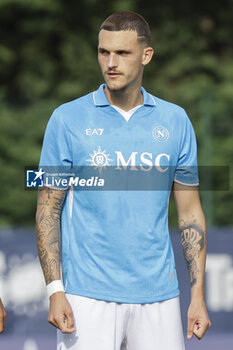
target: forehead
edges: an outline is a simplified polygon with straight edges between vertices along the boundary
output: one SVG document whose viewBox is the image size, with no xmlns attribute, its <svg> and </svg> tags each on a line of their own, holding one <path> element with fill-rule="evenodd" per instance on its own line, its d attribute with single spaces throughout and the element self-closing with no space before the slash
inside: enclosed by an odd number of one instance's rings
<svg viewBox="0 0 233 350">
<path fill-rule="evenodd" d="M 131 49 L 136 46 L 139 46 L 137 32 L 135 31 L 113 31 L 101 30 L 99 34 L 99 47 L 104 48 L 109 51 L 121 50 L 126 49 Z"/>
</svg>

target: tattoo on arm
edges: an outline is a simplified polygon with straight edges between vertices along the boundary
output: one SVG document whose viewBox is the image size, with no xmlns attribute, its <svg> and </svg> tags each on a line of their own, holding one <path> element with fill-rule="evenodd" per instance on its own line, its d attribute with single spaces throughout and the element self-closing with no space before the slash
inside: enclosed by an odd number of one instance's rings
<svg viewBox="0 0 233 350">
<path fill-rule="evenodd" d="M 65 191 L 54 190 L 50 189 L 39 190 L 38 197 L 38 202 L 36 218 L 37 224 L 37 242 L 38 252 L 42 268 L 44 273 L 45 279 L 47 284 L 56 279 L 60 279 L 60 217 L 63 203 L 66 193 Z"/>
<path fill-rule="evenodd" d="M 197 260 L 200 256 L 200 252 L 203 250 L 205 241 L 205 236 L 203 231 L 199 226 L 194 223 L 195 224 L 187 224 L 185 223 L 180 226 L 181 232 L 181 239 L 183 251 L 190 277 L 191 287 L 196 284 L 197 280 L 197 277 L 199 272 L 197 264 Z"/>
</svg>

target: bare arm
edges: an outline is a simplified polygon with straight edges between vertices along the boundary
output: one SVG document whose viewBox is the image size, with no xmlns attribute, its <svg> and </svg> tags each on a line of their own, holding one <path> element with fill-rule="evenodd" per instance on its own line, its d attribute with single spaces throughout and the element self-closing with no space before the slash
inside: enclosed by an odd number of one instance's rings
<svg viewBox="0 0 233 350">
<path fill-rule="evenodd" d="M 191 338 L 194 333 L 198 339 L 201 339 L 211 324 L 207 312 L 204 299 L 204 281 L 206 257 L 206 226 L 204 214 L 200 202 L 198 187 L 190 187 L 184 186 L 174 182 L 174 194 L 178 215 L 178 221 L 181 234 L 181 239 L 183 251 L 189 273 L 191 288 L 191 301 L 188 313 L 188 338 Z"/>
<path fill-rule="evenodd" d="M 37 246 L 40 260 L 46 283 L 47 284 L 51 283 L 52 281 L 61 279 L 60 272 L 60 219 L 64 200 L 67 192 L 63 190 L 55 190 L 48 188 L 39 189 L 36 217 L 36 224 Z M 50 300 L 50 308 L 48 320 L 53 325 L 58 328 L 64 333 L 71 333 L 75 331 L 73 327 L 73 316 L 71 308 L 63 292 L 58 292 L 51 295 Z"/>
<path fill-rule="evenodd" d="M 66 195 L 66 191 L 60 190 L 54 190 L 47 188 L 39 189 L 38 196 L 36 219 L 37 244 L 38 252 L 46 283 L 47 284 L 55 280 L 60 280 L 60 217 L 63 203 Z"/>
</svg>

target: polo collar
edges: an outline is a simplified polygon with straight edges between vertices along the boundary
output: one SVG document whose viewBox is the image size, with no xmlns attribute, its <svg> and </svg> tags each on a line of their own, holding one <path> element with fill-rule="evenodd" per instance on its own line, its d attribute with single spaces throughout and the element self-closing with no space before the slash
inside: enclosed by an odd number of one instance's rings
<svg viewBox="0 0 233 350">
<path fill-rule="evenodd" d="M 96 107 L 100 107 L 109 106 L 110 104 L 108 100 L 104 91 L 105 85 L 106 84 L 101 84 L 98 90 L 94 91 L 93 94 L 93 100 Z M 150 94 L 142 87 L 141 86 L 141 90 L 143 95 L 143 105 L 151 106 L 154 107 L 156 106 L 156 102 L 154 97 Z"/>
</svg>

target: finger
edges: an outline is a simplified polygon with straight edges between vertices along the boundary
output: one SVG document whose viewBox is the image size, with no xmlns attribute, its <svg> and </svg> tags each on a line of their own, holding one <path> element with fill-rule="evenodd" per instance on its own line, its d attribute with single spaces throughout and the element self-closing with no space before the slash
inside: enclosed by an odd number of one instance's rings
<svg viewBox="0 0 233 350">
<path fill-rule="evenodd" d="M 188 322 L 187 333 L 187 338 L 190 339 L 192 338 L 194 330 L 195 320 L 192 318 L 188 318 Z"/>
<path fill-rule="evenodd" d="M 210 324 L 211 323 L 207 322 L 203 324 L 198 324 L 200 323 L 195 324 L 194 328 L 194 332 L 193 332 L 196 337 L 200 340 L 203 337 L 210 326 Z"/>
<path fill-rule="evenodd" d="M 74 320 L 72 311 L 70 311 L 66 316 L 67 323 L 67 327 L 70 329 L 75 329 L 74 326 Z"/>
<path fill-rule="evenodd" d="M 204 334 L 202 334 L 203 330 L 203 329 L 200 324 L 196 323 L 194 326 L 194 330 L 193 333 L 196 337 L 196 338 L 200 340 L 201 338 Z"/>
<path fill-rule="evenodd" d="M 76 330 L 75 329 L 74 327 L 68 327 L 68 321 L 66 316 L 64 315 L 59 315 L 61 316 L 50 317 L 49 319 L 49 323 L 50 323 L 57 328 L 63 333 L 72 333 Z"/>
<path fill-rule="evenodd" d="M 69 327 L 68 325 L 68 321 L 67 317 L 64 316 L 63 318 L 57 321 L 58 327 L 61 331 L 63 333 L 71 333 L 75 332 L 75 328 L 73 327 Z"/>
<path fill-rule="evenodd" d="M 49 318 L 48 321 L 51 325 L 57 328 L 59 328 L 58 325 L 58 324 L 55 319 Z"/>
<path fill-rule="evenodd" d="M 205 333 L 205 331 L 197 330 L 195 330 L 194 333 L 195 337 L 200 340 L 204 335 Z"/>
<path fill-rule="evenodd" d="M 52 320 L 50 319 L 48 322 L 53 326 L 58 329 L 63 333 L 72 333 L 76 330 L 73 328 L 68 328 L 67 325 L 67 321 L 61 320 L 54 320 L 56 319 Z"/>
<path fill-rule="evenodd" d="M 51 325 L 59 329 L 60 329 L 60 327 L 62 316 L 49 314 L 48 321 Z"/>
</svg>

